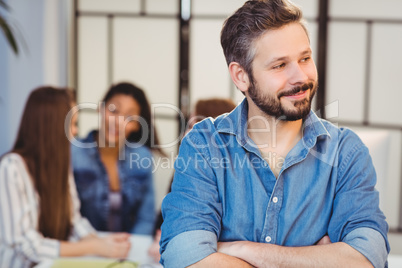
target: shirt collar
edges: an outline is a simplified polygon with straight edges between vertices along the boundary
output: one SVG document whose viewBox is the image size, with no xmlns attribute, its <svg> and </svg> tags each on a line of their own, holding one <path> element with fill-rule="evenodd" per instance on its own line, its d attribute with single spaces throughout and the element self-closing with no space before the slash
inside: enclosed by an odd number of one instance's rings
<svg viewBox="0 0 402 268">
<path fill-rule="evenodd" d="M 303 123 L 303 140 L 305 145 L 310 149 L 315 146 L 319 137 L 322 136 L 327 136 L 331 139 L 331 136 L 329 132 L 323 123 L 323 120 L 319 118 L 318 117 L 312 110 L 306 118 Z"/>
<path fill-rule="evenodd" d="M 246 143 L 248 139 L 247 130 L 248 108 L 247 98 L 244 98 L 242 102 L 230 113 L 221 120 L 217 125 L 217 131 L 221 133 L 226 133 L 235 135 L 238 141 L 242 146 Z"/>
<path fill-rule="evenodd" d="M 248 106 L 247 98 L 244 98 L 242 102 L 229 114 L 222 119 L 217 125 L 217 131 L 221 133 L 226 133 L 230 134 L 235 135 L 238 142 L 243 146 L 248 142 L 250 142 L 247 132 Z M 310 149 L 316 144 L 318 137 L 322 136 L 326 136 L 331 137 L 328 131 L 324 125 L 321 119 L 311 110 L 310 112 L 304 120 L 303 125 L 303 140 L 305 145 Z"/>
</svg>

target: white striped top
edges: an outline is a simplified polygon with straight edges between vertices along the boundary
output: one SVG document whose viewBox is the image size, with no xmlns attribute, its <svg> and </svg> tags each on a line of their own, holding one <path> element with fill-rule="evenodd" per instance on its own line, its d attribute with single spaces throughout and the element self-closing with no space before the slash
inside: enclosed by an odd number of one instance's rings
<svg viewBox="0 0 402 268">
<path fill-rule="evenodd" d="M 51 259 L 59 257 L 60 242 L 54 239 L 46 238 L 38 231 L 39 203 L 39 197 L 34 187 L 33 182 L 26 167 L 25 162 L 21 156 L 15 153 L 9 153 L 2 158 L 0 164 L 0 243 L 4 246 L 10 247 L 26 256 L 30 260 L 34 262 L 40 262 L 47 259 Z M 92 233 L 97 233 L 86 218 L 82 217 L 79 211 L 80 207 L 80 202 L 78 198 L 75 183 L 72 174 L 70 174 L 69 181 L 71 198 L 73 205 L 72 230 L 70 240 L 78 240 Z"/>
<path fill-rule="evenodd" d="M 32 268 L 34 263 L 28 259 L 27 258 L 27 257 L 20 252 L 18 252 L 12 248 L 5 246 L 7 245 L 0 244 L 0 267 L 15 268 Z"/>
</svg>

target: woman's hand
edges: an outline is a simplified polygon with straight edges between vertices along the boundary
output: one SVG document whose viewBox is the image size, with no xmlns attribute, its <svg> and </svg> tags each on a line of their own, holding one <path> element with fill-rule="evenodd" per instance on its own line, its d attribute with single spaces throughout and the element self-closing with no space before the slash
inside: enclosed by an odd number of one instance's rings
<svg viewBox="0 0 402 268">
<path fill-rule="evenodd" d="M 88 238 L 90 243 L 93 245 L 95 254 L 101 256 L 111 258 L 126 258 L 131 247 L 131 244 L 129 240 L 131 234 L 123 233 L 113 233 L 115 234 L 110 234 L 104 237 Z"/>
<path fill-rule="evenodd" d="M 77 242 L 73 242 L 61 241 L 60 248 L 60 257 L 69 257 L 89 255 L 96 255 L 109 258 L 116 258 L 121 259 L 126 258 L 130 249 L 131 245 L 129 239 L 131 234 L 125 233 L 116 233 L 105 236 L 99 237 L 94 234 L 89 235 Z"/>
</svg>

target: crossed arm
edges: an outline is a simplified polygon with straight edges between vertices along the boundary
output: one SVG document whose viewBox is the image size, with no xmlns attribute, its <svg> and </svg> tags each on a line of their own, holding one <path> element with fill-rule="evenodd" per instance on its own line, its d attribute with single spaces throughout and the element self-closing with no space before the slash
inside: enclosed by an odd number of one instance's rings
<svg viewBox="0 0 402 268">
<path fill-rule="evenodd" d="M 347 244 L 342 242 L 334 243 L 330 243 L 329 238 L 325 236 L 317 245 L 304 247 L 287 247 L 269 244 L 245 241 L 227 242 L 222 242 L 218 243 L 218 252 L 208 256 L 190 267 L 276 267 L 373 267 L 371 263 L 359 252 Z"/>
</svg>

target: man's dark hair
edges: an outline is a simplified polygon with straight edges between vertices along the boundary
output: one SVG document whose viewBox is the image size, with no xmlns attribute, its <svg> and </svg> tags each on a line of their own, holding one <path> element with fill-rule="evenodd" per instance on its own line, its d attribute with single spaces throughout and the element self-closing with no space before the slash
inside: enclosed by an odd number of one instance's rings
<svg viewBox="0 0 402 268">
<path fill-rule="evenodd" d="M 221 32 L 221 43 L 228 66 L 232 62 L 238 62 L 245 70 L 251 79 L 252 77 L 252 64 L 255 54 L 255 49 L 254 42 L 267 31 L 277 29 L 291 23 L 300 23 L 308 35 L 304 22 L 301 9 L 288 0 L 249 0 L 231 16 L 225 21 Z"/>
</svg>

